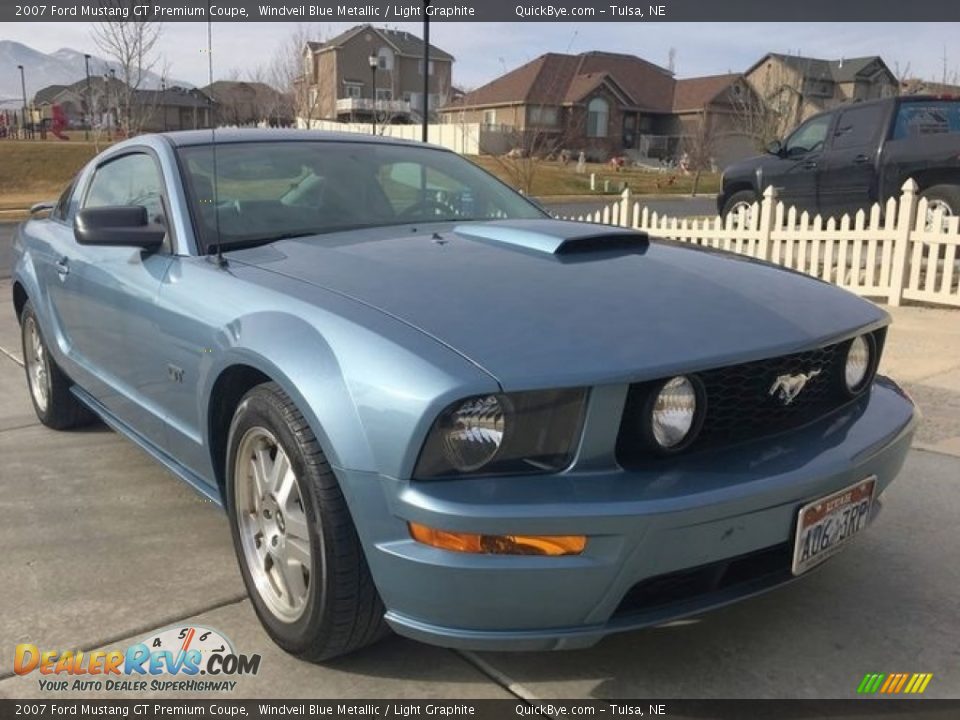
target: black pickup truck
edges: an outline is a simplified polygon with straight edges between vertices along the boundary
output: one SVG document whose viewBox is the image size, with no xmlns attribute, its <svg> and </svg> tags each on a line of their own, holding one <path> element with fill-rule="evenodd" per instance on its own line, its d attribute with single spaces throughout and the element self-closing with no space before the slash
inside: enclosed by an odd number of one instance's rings
<svg viewBox="0 0 960 720">
<path fill-rule="evenodd" d="M 767 154 L 738 162 L 725 169 L 717 210 L 724 216 L 742 206 L 759 200 L 763 191 L 772 184 L 786 205 L 826 216 L 837 216 L 868 208 L 875 202 L 899 195 L 904 182 L 911 177 L 918 183 L 922 196 L 929 199 L 931 211 L 940 206 L 946 215 L 960 215 L 960 98 L 925 96 L 906 96 L 845 105 L 811 117 L 794 130 L 785 140 L 771 142 Z"/>
</svg>

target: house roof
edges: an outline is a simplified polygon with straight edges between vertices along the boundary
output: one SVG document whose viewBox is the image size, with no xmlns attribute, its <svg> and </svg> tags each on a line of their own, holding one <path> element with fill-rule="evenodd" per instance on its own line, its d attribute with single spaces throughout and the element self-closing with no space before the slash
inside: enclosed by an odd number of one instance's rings
<svg viewBox="0 0 960 720">
<path fill-rule="evenodd" d="M 546 104 L 555 105 L 580 102 L 604 82 L 621 94 L 628 105 L 653 112 L 671 112 L 674 81 L 671 73 L 665 69 L 631 55 L 601 52 L 588 52 L 577 55 L 547 53 L 511 71 L 476 90 L 466 93 L 459 105 L 463 107 L 510 104 Z"/>
<path fill-rule="evenodd" d="M 137 90 L 135 96 L 138 101 L 145 105 L 173 107 L 192 107 L 197 108 L 210 106 L 210 98 L 200 90 L 183 88 L 178 86 L 174 86 L 161 90 Z"/>
<path fill-rule="evenodd" d="M 550 53 L 541 56 L 466 94 L 452 105 L 457 108 L 515 104 L 533 104 L 554 105 L 582 103 L 603 84 L 619 96 L 624 105 L 648 112 L 663 113 L 698 110 L 709 104 L 742 75 L 732 74 L 677 80 L 668 70 L 631 55 L 601 52 L 589 52 L 578 55 Z"/>
<path fill-rule="evenodd" d="M 681 79 L 677 81 L 674 92 L 673 103 L 673 112 L 679 112 L 700 110 L 711 103 L 741 78 L 739 73 Z"/>
<path fill-rule="evenodd" d="M 267 99 L 271 101 L 284 94 L 273 87 L 263 82 L 249 81 L 235 81 L 219 80 L 201 88 L 202 92 L 221 102 L 243 96 L 252 96 L 257 99 Z"/>
<path fill-rule="evenodd" d="M 306 46 L 314 52 L 340 47 L 354 37 L 364 31 L 371 31 L 380 36 L 382 40 L 390 44 L 397 53 L 401 55 L 418 58 L 423 58 L 423 40 L 415 35 L 405 31 L 375 27 L 369 24 L 355 26 L 324 42 L 309 41 Z M 430 55 L 432 59 L 448 60 L 453 61 L 453 56 L 430 43 Z"/>
<path fill-rule="evenodd" d="M 747 73 L 751 72 L 769 58 L 775 58 L 807 78 L 818 80 L 826 80 L 840 83 L 855 81 L 864 71 L 877 64 L 893 78 L 893 75 L 880 56 L 875 55 L 855 58 L 844 58 L 837 60 L 829 60 L 793 55 L 774 53 L 768 53 L 750 68 Z"/>
</svg>

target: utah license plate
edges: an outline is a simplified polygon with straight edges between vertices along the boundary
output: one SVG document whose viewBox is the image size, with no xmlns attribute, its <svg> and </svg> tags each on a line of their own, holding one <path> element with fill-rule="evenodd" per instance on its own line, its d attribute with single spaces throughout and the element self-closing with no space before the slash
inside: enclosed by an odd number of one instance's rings
<svg viewBox="0 0 960 720">
<path fill-rule="evenodd" d="M 837 552 L 852 537 L 866 526 L 869 520 L 877 477 L 872 476 L 845 489 L 807 504 L 799 510 L 792 567 L 793 575 L 799 575 L 822 562 Z"/>
</svg>

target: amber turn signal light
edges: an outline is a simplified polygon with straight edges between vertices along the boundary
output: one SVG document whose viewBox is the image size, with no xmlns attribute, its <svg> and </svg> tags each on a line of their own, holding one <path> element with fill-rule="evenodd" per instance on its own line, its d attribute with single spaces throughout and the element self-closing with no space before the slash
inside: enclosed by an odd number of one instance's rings
<svg viewBox="0 0 960 720">
<path fill-rule="evenodd" d="M 583 552 L 586 544 L 586 536 L 538 536 L 516 535 L 488 535 L 437 530 L 411 521 L 408 526 L 412 538 L 419 542 L 436 548 L 458 552 L 485 554 L 530 555 L 556 556 L 577 555 Z"/>
</svg>

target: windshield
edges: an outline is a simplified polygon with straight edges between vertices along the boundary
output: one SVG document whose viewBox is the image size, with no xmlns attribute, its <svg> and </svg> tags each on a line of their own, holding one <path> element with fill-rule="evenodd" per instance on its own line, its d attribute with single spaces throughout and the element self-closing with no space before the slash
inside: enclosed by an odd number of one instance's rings
<svg viewBox="0 0 960 720">
<path fill-rule="evenodd" d="M 306 141 L 250 142 L 217 145 L 215 158 L 211 145 L 181 147 L 179 151 L 189 198 L 202 244 L 208 250 L 219 243 L 226 249 L 284 238 L 359 228 L 415 223 L 496 219 L 529 219 L 545 217 L 537 207 L 469 161 L 453 153 L 423 147 L 369 143 Z"/>
</svg>

